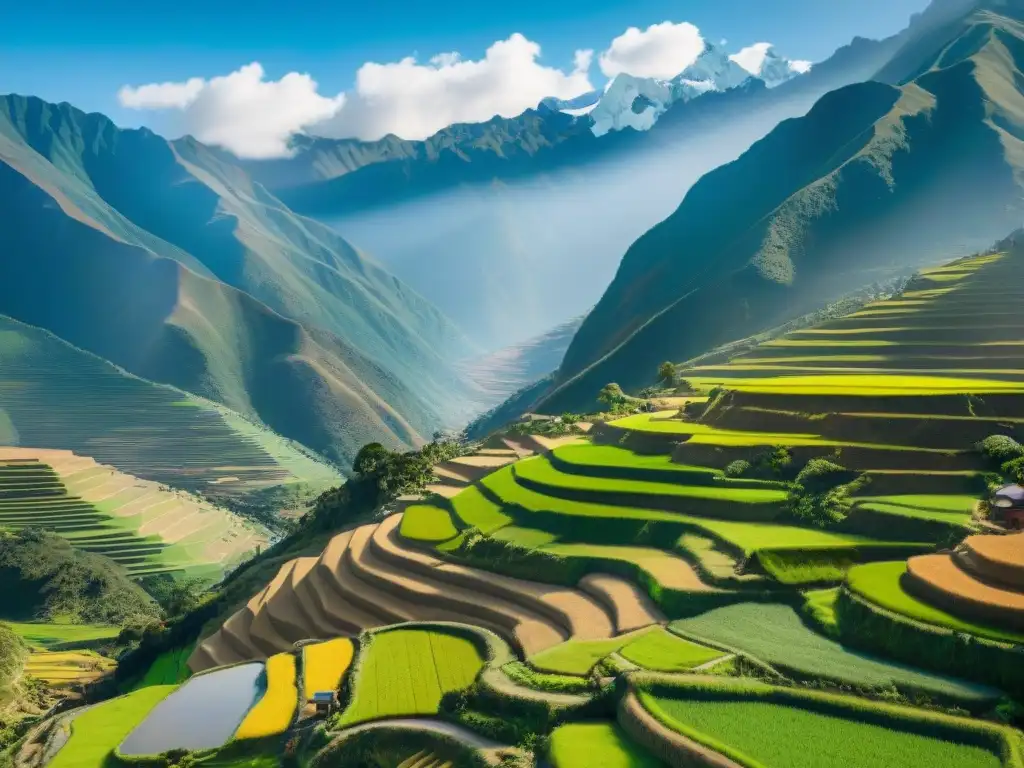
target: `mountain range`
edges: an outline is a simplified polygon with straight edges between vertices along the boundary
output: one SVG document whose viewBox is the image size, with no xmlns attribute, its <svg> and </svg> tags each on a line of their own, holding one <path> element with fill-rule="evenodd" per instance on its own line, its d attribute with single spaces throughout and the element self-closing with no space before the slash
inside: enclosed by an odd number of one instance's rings
<svg viewBox="0 0 1024 768">
<path fill-rule="evenodd" d="M 825 304 L 850 289 L 897 270 L 983 248 L 1020 222 L 1024 102 L 1020 87 L 1024 57 L 1024 2 L 1014 1 L 973 4 L 963 16 L 964 3 L 940 4 L 916 20 L 891 60 L 877 75 L 889 82 L 869 81 L 827 93 L 804 117 L 785 121 L 735 161 L 702 177 L 674 213 L 635 242 L 626 253 L 612 283 L 573 339 L 560 369 L 538 406 L 552 410 L 590 407 L 600 386 L 612 380 L 629 389 L 650 382 L 660 360 L 686 360 L 711 348 Z"/>
<path fill-rule="evenodd" d="M 23 96 L 0 97 L 1 317 L 40 329 L 135 376 L 202 397 L 346 466 L 364 443 L 377 440 L 395 448 L 414 446 L 441 428 L 459 426 L 514 392 L 514 400 L 494 408 L 487 424 L 514 411 L 590 409 L 599 388 L 612 380 L 631 390 L 650 384 L 660 361 L 686 359 L 824 305 L 852 287 L 985 245 L 1019 222 L 1024 103 L 1019 88 L 1024 41 L 1022 0 L 937 0 L 900 35 L 879 42 L 858 38 L 801 76 L 785 78 L 786 61 L 767 51 L 755 78 L 714 45 L 669 84 L 676 90 L 648 130 L 595 131 L 595 114 L 613 89 L 566 104 L 547 101 L 515 118 L 449 127 L 421 143 L 390 136 L 375 143 L 296 136 L 293 156 L 275 161 L 244 161 L 188 137 L 169 141 L 147 130 L 121 130 L 105 117 Z"/>
<path fill-rule="evenodd" d="M 294 211 L 322 220 L 380 260 L 441 310 L 478 345 L 489 353 L 542 334 L 590 308 L 614 276 L 615 268 L 630 243 L 670 213 L 697 177 L 734 158 L 783 119 L 804 114 L 815 100 L 830 89 L 867 78 L 888 60 L 897 42 L 856 39 L 806 74 L 771 89 L 746 73 L 737 87 L 673 103 L 649 131 L 622 130 L 595 137 L 589 115 L 575 116 L 542 106 L 511 119 L 495 118 L 483 124 L 455 125 L 420 143 L 389 137 L 378 142 L 300 138 L 294 158 L 246 163 L 245 169 Z"/>
<path fill-rule="evenodd" d="M 5 255 L 0 261 L 0 313 L 47 330 L 144 378 L 179 387 L 225 405 L 344 464 L 369 437 L 397 446 L 411 445 L 438 428 L 464 419 L 470 392 L 450 362 L 473 351 L 464 336 L 433 306 L 323 224 L 294 214 L 222 154 L 187 138 L 172 143 L 146 130 L 121 130 L 103 116 L 22 96 L 0 98 L 0 198 L 4 211 L 2 230 Z"/>
</svg>

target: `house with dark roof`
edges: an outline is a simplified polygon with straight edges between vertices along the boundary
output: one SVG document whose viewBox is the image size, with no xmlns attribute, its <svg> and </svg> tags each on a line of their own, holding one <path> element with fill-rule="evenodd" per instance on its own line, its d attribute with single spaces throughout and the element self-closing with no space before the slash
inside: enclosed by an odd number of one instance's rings
<svg viewBox="0 0 1024 768">
<path fill-rule="evenodd" d="M 1024 487 L 1018 484 L 1010 484 L 1001 488 L 994 493 L 991 499 L 990 504 L 994 512 L 995 522 L 1001 522 L 1005 527 L 1017 530 L 1024 530 Z"/>
</svg>

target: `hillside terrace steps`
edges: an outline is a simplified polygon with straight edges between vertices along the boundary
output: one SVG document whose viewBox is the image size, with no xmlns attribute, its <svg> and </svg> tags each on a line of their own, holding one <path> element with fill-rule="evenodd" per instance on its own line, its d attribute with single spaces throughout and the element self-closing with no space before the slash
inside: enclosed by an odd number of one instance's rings
<svg viewBox="0 0 1024 768">
<path fill-rule="evenodd" d="M 371 539 L 371 550 L 378 564 L 389 566 L 391 571 L 413 575 L 422 587 L 435 590 L 449 605 L 458 604 L 458 609 L 470 623 L 481 619 L 496 626 L 498 634 L 509 637 L 529 655 L 562 642 L 571 636 L 572 627 L 568 621 L 553 622 L 547 607 L 517 594 L 517 599 L 509 599 L 508 594 L 497 594 L 488 580 L 480 577 L 483 572 L 458 566 L 453 571 L 446 570 L 442 561 L 415 550 L 403 549 L 397 540 L 397 520 L 392 524 L 390 518 L 382 523 Z"/>
<path fill-rule="evenodd" d="M 262 604 L 255 614 L 248 629 L 251 646 L 268 656 L 292 646 L 292 642 L 281 635 L 271 620 L 269 615 L 265 608 Z"/>
<path fill-rule="evenodd" d="M 602 607 L 591 598 L 574 589 L 518 579 L 441 560 L 402 545 L 395 532 L 401 521 L 400 517 L 393 515 L 380 524 L 382 529 L 378 538 L 378 545 L 402 556 L 408 561 L 406 567 L 428 571 L 434 578 L 481 589 L 511 602 L 519 604 L 545 616 L 551 621 L 567 630 L 568 634 L 579 639 L 604 639 L 614 634 L 611 620 Z"/>
<path fill-rule="evenodd" d="M 653 624 L 665 624 L 667 619 L 640 588 L 631 582 L 613 575 L 600 573 L 592 573 L 582 577 L 577 586 L 603 605 L 613 619 L 615 634 L 621 634 Z"/>
<path fill-rule="evenodd" d="M 320 584 L 318 574 L 315 565 L 295 587 L 295 599 L 300 603 L 301 609 L 310 619 L 310 625 L 317 637 L 322 638 L 356 635 L 362 630 L 361 624 L 355 621 L 351 611 L 344 612 L 347 618 L 331 613 L 329 600 L 325 606 L 325 596 L 329 598 L 333 595 L 327 587 Z"/>
<path fill-rule="evenodd" d="M 315 564 L 317 558 L 295 558 L 282 567 L 285 572 L 283 581 L 274 594 L 269 595 L 260 611 L 267 615 L 271 624 L 282 638 L 293 643 L 312 637 L 311 632 L 315 631 L 315 623 L 303 613 L 301 606 L 295 595 L 295 587 Z"/>
<path fill-rule="evenodd" d="M 939 608 L 962 618 L 1000 626 L 1017 631 L 1024 630 L 1024 592 L 976 579 L 973 574 L 959 567 L 957 560 L 949 554 L 939 554 L 914 556 L 908 560 L 905 581 L 906 589 L 921 599 Z"/>
<path fill-rule="evenodd" d="M 415 620 L 461 621 L 485 626 L 514 641 L 529 655 L 572 638 L 605 639 L 619 631 L 610 613 L 625 617 L 624 607 L 616 604 L 626 596 L 617 577 L 609 577 L 607 604 L 579 590 L 524 581 L 445 562 L 402 544 L 398 532 L 402 514 L 394 514 L 380 524 L 365 525 L 332 538 L 319 558 L 297 558 L 282 565 L 274 579 L 225 622 L 217 632 L 200 643 L 188 663 L 195 672 L 214 664 L 261 658 L 291 648 L 298 639 L 353 635 L 366 628 Z"/>
<path fill-rule="evenodd" d="M 501 440 L 508 448 L 514 451 L 519 459 L 526 458 L 544 450 L 543 447 L 536 443 L 531 435 L 517 435 L 513 437 L 502 437 Z"/>
<path fill-rule="evenodd" d="M 260 658 L 267 655 L 258 649 L 250 634 L 250 629 L 255 617 L 253 611 L 248 609 L 244 609 L 235 613 L 222 625 L 221 630 L 217 633 L 224 645 L 230 648 L 232 652 L 244 658 Z"/>
<path fill-rule="evenodd" d="M 359 589 L 361 583 L 353 577 L 345 564 L 344 556 L 352 537 L 358 529 L 354 529 L 335 536 L 299 587 L 300 592 L 305 591 L 321 609 L 321 615 L 330 623 L 342 627 L 345 634 L 355 635 L 366 628 L 388 623 L 389 616 L 372 606 L 368 608 L 363 604 L 356 604 L 345 588 L 345 584 Z"/>
<path fill-rule="evenodd" d="M 311 574 L 318 560 L 316 557 L 304 557 L 297 559 L 295 568 L 292 573 L 291 591 L 294 611 L 302 618 L 302 626 L 306 627 L 312 634 L 306 637 L 327 638 L 339 636 L 343 634 L 342 630 L 327 619 L 318 604 L 310 599 L 309 591 L 302 587 L 311 583 Z"/>
<path fill-rule="evenodd" d="M 371 545 L 362 551 L 354 565 L 360 577 L 388 593 L 422 606 L 430 606 L 432 610 L 447 612 L 454 620 L 481 625 L 511 640 L 528 655 L 564 641 L 568 636 L 560 633 L 541 617 L 498 598 L 486 597 L 480 592 L 441 582 L 437 582 L 376 556 Z"/>
<path fill-rule="evenodd" d="M 1009 534 L 1007 535 L 976 535 L 967 537 L 953 554 L 962 568 L 989 582 L 1005 585 L 1024 592 L 1024 534 Z"/>
</svg>

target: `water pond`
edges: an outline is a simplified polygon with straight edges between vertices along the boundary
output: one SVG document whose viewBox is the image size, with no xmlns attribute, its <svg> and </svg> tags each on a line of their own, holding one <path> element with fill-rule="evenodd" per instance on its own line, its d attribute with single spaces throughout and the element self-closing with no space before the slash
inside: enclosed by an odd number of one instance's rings
<svg viewBox="0 0 1024 768">
<path fill-rule="evenodd" d="M 120 745 L 119 752 L 125 756 L 156 755 L 172 749 L 198 750 L 220 747 L 230 739 L 256 700 L 262 695 L 265 686 L 264 663 L 257 662 L 244 664 L 193 677 L 154 708 L 145 720 L 134 729 Z"/>
</svg>

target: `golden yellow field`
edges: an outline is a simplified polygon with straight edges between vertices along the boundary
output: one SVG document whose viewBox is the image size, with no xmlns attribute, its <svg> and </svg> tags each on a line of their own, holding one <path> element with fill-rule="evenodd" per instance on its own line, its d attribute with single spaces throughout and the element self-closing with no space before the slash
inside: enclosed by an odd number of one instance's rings
<svg viewBox="0 0 1024 768">
<path fill-rule="evenodd" d="M 235 739 L 258 738 L 283 733 L 291 725 L 297 705 L 296 665 L 294 656 L 288 652 L 271 656 L 266 663 L 267 689 L 260 701 L 251 709 L 235 733 Z"/>
<path fill-rule="evenodd" d="M 94 681 L 116 667 L 115 661 L 90 651 L 58 652 L 37 651 L 30 654 L 25 667 L 25 675 L 44 681 L 53 687 L 64 687 Z"/>
<path fill-rule="evenodd" d="M 347 638 L 337 638 L 326 642 L 304 646 L 303 654 L 304 699 L 309 700 L 317 691 L 334 691 L 338 689 L 345 674 L 352 662 L 354 651 L 353 641 Z"/>
</svg>

